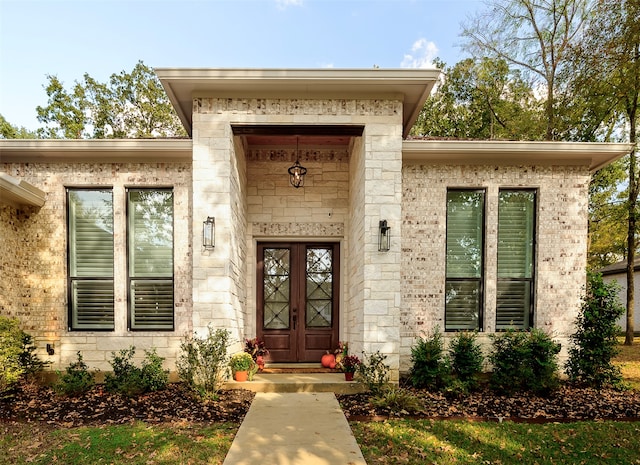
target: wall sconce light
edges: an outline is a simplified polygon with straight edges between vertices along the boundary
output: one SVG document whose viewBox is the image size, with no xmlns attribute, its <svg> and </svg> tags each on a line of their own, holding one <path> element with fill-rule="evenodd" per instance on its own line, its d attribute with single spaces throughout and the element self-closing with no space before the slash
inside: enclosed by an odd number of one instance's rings
<svg viewBox="0 0 640 465">
<path fill-rule="evenodd" d="M 379 235 L 378 250 L 385 252 L 390 250 L 390 228 L 387 224 L 387 220 L 379 220 Z"/>
<path fill-rule="evenodd" d="M 303 187 L 304 185 L 304 177 L 307 173 L 307 169 L 301 165 L 300 166 L 299 160 L 298 141 L 298 137 L 296 137 L 296 162 L 288 170 L 291 185 L 296 188 Z"/>
<path fill-rule="evenodd" d="M 207 217 L 206 221 L 203 222 L 203 246 L 205 250 L 211 250 L 215 248 L 215 217 Z"/>
<path fill-rule="evenodd" d="M 46 346 L 46 351 L 49 356 L 51 356 L 55 354 L 54 345 L 53 343 L 47 343 Z"/>
</svg>

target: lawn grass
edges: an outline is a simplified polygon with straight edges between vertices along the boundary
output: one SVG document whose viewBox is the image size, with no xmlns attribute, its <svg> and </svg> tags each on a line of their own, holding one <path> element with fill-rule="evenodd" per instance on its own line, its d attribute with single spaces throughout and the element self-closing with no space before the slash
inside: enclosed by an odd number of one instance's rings
<svg viewBox="0 0 640 465">
<path fill-rule="evenodd" d="M 42 427 L 31 425 L 0 425 L 0 465 L 43 464 L 61 463 L 67 465 L 125 464 L 129 465 L 210 464 L 222 464 L 237 430 L 237 425 L 229 424 L 198 425 L 192 424 L 174 424 L 150 425 L 141 422 L 131 425 L 118 425 L 61 429 Z"/>
<path fill-rule="evenodd" d="M 640 422 L 593 422 L 533 424 L 507 422 L 503 423 L 398 419 L 381 422 L 359 422 L 350 424 L 368 465 L 383 464 L 503 464 L 541 464 L 545 463 L 562 464 L 640 464 L 640 450 L 637 446 L 637 438 L 640 434 Z"/>
<path fill-rule="evenodd" d="M 619 338 L 620 344 L 620 352 L 614 361 L 620 368 L 624 379 L 633 389 L 640 390 L 640 337 L 635 337 L 633 345 L 627 346 L 623 345 L 624 338 Z"/>
</svg>

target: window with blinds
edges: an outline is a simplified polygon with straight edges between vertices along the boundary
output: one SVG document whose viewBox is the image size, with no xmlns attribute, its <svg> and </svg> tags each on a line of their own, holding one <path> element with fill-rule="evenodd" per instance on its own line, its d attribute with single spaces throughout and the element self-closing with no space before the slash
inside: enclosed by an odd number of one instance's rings
<svg viewBox="0 0 640 465">
<path fill-rule="evenodd" d="M 482 329 L 483 293 L 484 225 L 485 194 L 484 190 L 448 190 L 447 195 L 446 269 L 445 308 L 445 330 L 449 331 L 472 330 Z"/>
<path fill-rule="evenodd" d="M 129 302 L 129 329 L 134 330 L 174 330 L 174 290 L 173 267 L 173 193 L 171 189 L 128 189 L 127 227 Z"/>
<path fill-rule="evenodd" d="M 114 246 L 113 233 L 113 195 L 110 189 L 91 190 L 87 189 L 67 189 L 68 247 L 68 280 L 69 330 L 103 330 L 108 331 L 114 329 Z"/>
<path fill-rule="evenodd" d="M 496 330 L 505 330 L 509 328 L 520 329 L 527 329 L 532 325 L 533 311 L 533 289 L 535 238 L 536 202 L 536 193 L 532 190 L 501 190 L 499 194 L 498 229 L 498 266 Z"/>
</svg>

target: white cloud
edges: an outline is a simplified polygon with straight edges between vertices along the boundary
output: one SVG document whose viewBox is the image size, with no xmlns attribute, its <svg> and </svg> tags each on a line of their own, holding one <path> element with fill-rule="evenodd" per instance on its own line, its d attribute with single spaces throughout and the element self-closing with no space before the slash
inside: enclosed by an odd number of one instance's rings
<svg viewBox="0 0 640 465">
<path fill-rule="evenodd" d="M 401 68 L 434 68 L 433 61 L 437 56 L 439 51 L 434 42 L 428 41 L 424 38 L 419 38 L 413 45 L 409 54 L 405 54 L 401 64 Z"/>
<path fill-rule="evenodd" d="M 303 0 L 276 0 L 276 4 L 279 9 L 283 10 L 291 6 L 302 6 L 303 2 Z"/>
</svg>

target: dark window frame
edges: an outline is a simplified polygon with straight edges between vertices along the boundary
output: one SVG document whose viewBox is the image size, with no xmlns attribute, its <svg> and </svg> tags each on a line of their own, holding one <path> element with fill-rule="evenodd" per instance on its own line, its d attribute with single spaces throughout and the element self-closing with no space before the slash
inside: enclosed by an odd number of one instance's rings
<svg viewBox="0 0 640 465">
<path fill-rule="evenodd" d="M 445 332 L 456 332 L 468 330 L 484 331 L 485 295 L 485 287 L 486 273 L 485 269 L 486 257 L 486 225 L 487 189 L 479 187 L 462 188 L 448 187 L 446 195 L 446 220 L 445 243 L 445 285 L 444 328 Z M 448 201 L 450 192 L 473 192 L 482 194 L 481 227 L 482 238 L 480 247 L 481 251 L 480 260 L 480 276 L 476 278 L 466 277 L 448 277 L 448 255 L 449 209 Z M 478 314 L 476 327 L 472 329 L 447 328 L 447 289 L 450 283 L 462 283 L 468 282 L 477 283 L 478 295 Z"/>
</svg>

